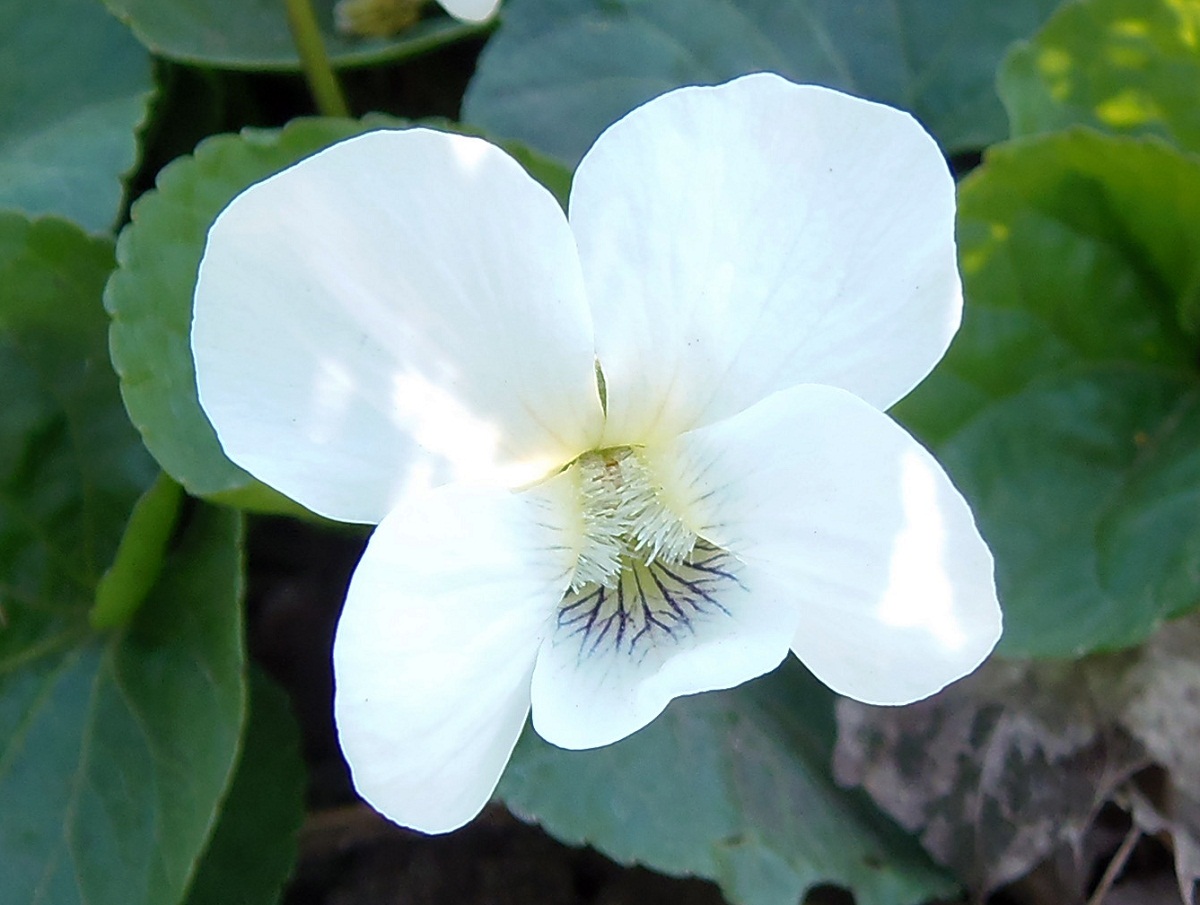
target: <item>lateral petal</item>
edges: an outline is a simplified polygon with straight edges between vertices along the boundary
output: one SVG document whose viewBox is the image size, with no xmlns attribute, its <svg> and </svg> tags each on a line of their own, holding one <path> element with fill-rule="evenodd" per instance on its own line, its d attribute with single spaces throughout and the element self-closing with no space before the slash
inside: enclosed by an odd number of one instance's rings
<svg viewBox="0 0 1200 905">
<path fill-rule="evenodd" d="M 561 480 L 524 493 L 448 485 L 406 500 L 378 525 L 352 580 L 334 644 L 335 712 L 339 738 L 359 792 L 369 804 L 397 823 L 427 832 L 446 832 L 467 823 L 487 803 L 517 740 L 529 709 L 531 676 L 537 651 L 573 568 L 575 543 L 560 495 Z"/>
<path fill-rule="evenodd" d="M 967 504 L 935 459 L 896 423 L 847 391 L 814 384 L 782 391 L 725 421 L 691 432 L 658 454 L 677 464 L 670 493 L 704 537 L 786 584 L 798 620 L 791 648 L 818 677 L 837 692 L 871 704 L 901 704 L 924 698 L 975 669 L 997 642 L 1002 627 L 990 552 L 979 534 Z"/>
</svg>

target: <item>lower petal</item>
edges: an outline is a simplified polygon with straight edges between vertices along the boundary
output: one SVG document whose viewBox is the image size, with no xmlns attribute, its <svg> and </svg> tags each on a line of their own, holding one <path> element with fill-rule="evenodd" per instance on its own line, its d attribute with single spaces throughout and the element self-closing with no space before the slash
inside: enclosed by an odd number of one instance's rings
<svg viewBox="0 0 1200 905">
<path fill-rule="evenodd" d="M 670 464 L 668 489 L 699 534 L 785 585 L 798 620 L 792 650 L 818 677 L 837 692 L 871 704 L 901 704 L 924 698 L 975 669 L 992 649 L 1002 629 L 991 556 L 966 503 L 935 459 L 894 421 L 846 391 L 824 386 L 806 385 L 782 391 L 724 421 L 683 435 L 669 448 L 649 452 L 661 462 Z"/>
<path fill-rule="evenodd" d="M 676 565 L 659 563 L 629 565 L 615 588 L 588 587 L 568 595 L 559 607 L 553 630 L 540 647 L 532 683 L 534 729 L 547 740 L 564 748 L 579 749 L 607 745 L 633 733 L 657 717 L 674 697 L 734 686 L 774 669 L 786 656 L 796 623 L 795 611 L 785 591 L 770 575 L 739 561 L 720 549 L 701 543 L 687 560 Z"/>
<path fill-rule="evenodd" d="M 340 741 L 359 792 L 368 803 L 395 822 L 427 832 L 447 832 L 471 820 L 490 798 L 524 724 L 530 703 L 529 686 L 536 653 L 551 615 L 568 582 L 573 552 L 553 482 L 523 493 L 446 486 L 404 502 L 380 523 L 352 579 L 334 645 L 335 713 Z"/>
</svg>

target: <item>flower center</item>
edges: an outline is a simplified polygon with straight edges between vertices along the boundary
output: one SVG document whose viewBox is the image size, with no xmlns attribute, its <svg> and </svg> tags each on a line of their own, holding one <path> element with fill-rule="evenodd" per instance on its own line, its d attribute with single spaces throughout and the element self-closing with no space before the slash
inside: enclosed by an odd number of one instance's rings
<svg viewBox="0 0 1200 905">
<path fill-rule="evenodd" d="M 618 447 L 586 453 L 571 465 L 580 496 L 584 539 L 570 587 L 558 606 L 555 640 L 576 644 L 581 659 L 601 652 L 620 653 L 636 661 L 695 636 L 702 625 L 730 615 L 729 596 L 741 587 L 739 561 L 731 554 L 700 537 L 686 523 L 637 447 Z"/>
<path fill-rule="evenodd" d="M 633 563 L 677 565 L 691 553 L 698 538 L 664 502 L 662 490 L 637 450 L 631 447 L 617 447 L 583 454 L 572 466 L 577 473 L 582 504 L 584 542 L 571 585 L 572 592 L 592 584 L 612 589 L 617 586 L 622 572 Z"/>
</svg>

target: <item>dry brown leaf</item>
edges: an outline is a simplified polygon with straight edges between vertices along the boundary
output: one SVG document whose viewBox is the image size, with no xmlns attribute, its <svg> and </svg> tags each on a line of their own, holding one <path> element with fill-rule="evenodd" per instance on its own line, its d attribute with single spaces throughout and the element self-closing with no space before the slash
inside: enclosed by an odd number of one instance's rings
<svg viewBox="0 0 1200 905">
<path fill-rule="evenodd" d="M 1167 835 L 1173 849 L 1180 894 L 1187 905 L 1197 905 L 1196 885 L 1200 880 L 1200 613 L 1168 624 L 1145 644 L 1140 655 L 1121 678 L 1117 695 L 1121 705 L 1118 721 L 1166 771 L 1165 788 L 1152 802 L 1148 796 L 1136 796 L 1131 812 L 1136 822 L 1147 832 Z"/>
<path fill-rule="evenodd" d="M 1166 874 L 1157 874 L 1147 877 L 1140 877 L 1120 884 L 1113 888 L 1103 900 L 1103 905 L 1179 905 L 1179 900 L 1171 877 Z"/>
<path fill-rule="evenodd" d="M 1170 773 L 1175 786 L 1193 798 L 1200 799 L 1200 617 L 1192 616 L 1168 624 L 1146 643 L 1140 656 L 1123 677 L 1120 689 L 1122 704 L 1119 720 Z"/>
<path fill-rule="evenodd" d="M 1140 750 L 1124 733 L 1113 730 L 1104 703 L 1096 699 L 1090 664 L 1072 663 L 1024 664 L 996 662 L 929 700 L 903 708 L 877 708 L 849 701 L 838 703 L 839 734 L 834 767 L 839 783 L 863 786 L 881 806 L 909 830 L 918 834 L 929 853 L 952 869 L 979 895 L 1019 878 L 1058 851 L 1074 853 L 1071 897 L 1080 897 L 1086 872 L 1078 857 L 1081 839 L 1099 807 L 1145 762 Z"/>
<path fill-rule="evenodd" d="M 1200 801 L 1179 792 L 1173 787 L 1168 773 L 1165 787 L 1154 797 L 1135 789 L 1119 799 L 1143 833 L 1163 839 L 1174 852 L 1175 878 L 1179 899 L 1186 905 L 1197 905 L 1197 885 L 1200 881 Z"/>
<path fill-rule="evenodd" d="M 1029 874 L 1037 865 L 1051 866 L 1064 895 L 1081 900 L 1088 866 L 1081 854 L 1083 837 L 1100 805 L 1112 799 L 1129 812 L 1141 831 L 1165 841 L 1174 853 L 1179 894 L 1187 905 L 1199 905 L 1200 861 L 1200 613 L 1167 624 L 1139 650 L 1069 662 L 994 662 L 929 700 L 904 708 L 875 708 L 849 701 L 839 703 L 835 775 L 844 784 L 861 786 L 901 824 L 918 835 L 930 854 L 951 868 L 980 895 Z M 1154 763 L 1164 769 L 1162 788 L 1155 796 L 1118 789 L 1138 770 Z M 1120 886 L 1111 895 L 1136 901 L 1154 887 L 1149 879 L 1141 886 Z M 1074 854 L 1077 888 L 1071 889 L 1063 854 Z"/>
</svg>

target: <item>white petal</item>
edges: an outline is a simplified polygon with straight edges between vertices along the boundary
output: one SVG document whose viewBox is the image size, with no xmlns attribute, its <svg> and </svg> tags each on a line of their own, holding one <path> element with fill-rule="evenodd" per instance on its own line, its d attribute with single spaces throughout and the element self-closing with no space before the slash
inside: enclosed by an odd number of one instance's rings
<svg viewBox="0 0 1200 905">
<path fill-rule="evenodd" d="M 530 702 L 529 682 L 538 646 L 569 579 L 574 553 L 564 542 L 560 480 L 524 493 L 445 486 L 408 500 L 380 523 L 352 580 L 334 644 L 335 712 L 340 741 L 359 792 L 371 805 L 397 823 L 427 832 L 448 832 L 472 819 L 489 799 L 522 729 Z"/>
<path fill-rule="evenodd" d="M 554 630 L 539 650 L 532 686 L 534 728 L 553 744 L 572 749 L 598 747 L 624 738 L 651 722 L 675 696 L 731 687 L 772 670 L 785 658 L 797 619 L 784 588 L 768 573 L 739 563 L 718 551 L 697 549 L 691 564 L 659 565 L 625 574 L 618 591 L 585 591 L 561 605 Z"/>
<path fill-rule="evenodd" d="M 463 21 L 480 23 L 486 21 L 494 15 L 500 4 L 500 0 L 439 0 L 440 5 L 452 16 Z"/>
<path fill-rule="evenodd" d="M 794 85 L 772 74 L 755 74 L 714 88 L 682 88 L 651 101 L 610 127 L 583 159 L 574 179 L 570 208 L 597 330 L 597 353 L 606 378 L 609 420 L 604 442 L 615 444 L 667 436 L 729 416 L 779 389 L 806 382 L 841 386 L 884 410 L 915 386 L 941 357 L 960 321 L 961 291 L 954 250 L 954 182 L 935 143 L 916 121 L 902 112 L 819 87 Z"/>
<path fill-rule="evenodd" d="M 557 202 L 505 153 L 481 140 L 423 129 L 375 132 L 345 141 L 247 190 L 233 201 L 211 228 L 197 286 L 192 337 L 200 399 L 229 457 L 254 475 L 322 515 L 349 521 L 377 522 L 410 488 L 470 478 L 524 483 L 593 445 L 601 418 L 595 382 L 591 326 L 572 237 Z"/>
<path fill-rule="evenodd" d="M 732 418 L 680 437 L 675 447 L 661 453 L 677 464 L 669 493 L 687 510 L 701 534 L 787 584 L 799 621 L 792 649 L 819 678 L 839 693 L 873 704 L 903 704 L 925 697 L 972 671 L 992 649 L 1002 629 L 991 554 L 978 532 L 967 504 L 934 458 L 891 419 L 842 389 L 810 385 L 782 391 Z"/>
</svg>

